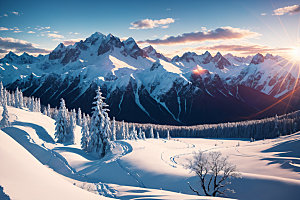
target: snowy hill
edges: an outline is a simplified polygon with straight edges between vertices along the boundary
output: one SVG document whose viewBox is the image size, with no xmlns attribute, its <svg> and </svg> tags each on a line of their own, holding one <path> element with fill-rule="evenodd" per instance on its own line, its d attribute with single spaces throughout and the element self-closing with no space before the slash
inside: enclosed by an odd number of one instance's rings
<svg viewBox="0 0 300 200">
<path fill-rule="evenodd" d="M 0 130 L 0 153 L 1 157 L 0 174 L 0 184 L 4 189 L 4 193 L 14 199 L 90 199 L 99 198 L 99 194 L 108 197 L 123 199 L 212 199 L 207 197 L 199 197 L 194 195 L 187 185 L 188 181 L 197 186 L 197 178 L 187 170 L 184 166 L 193 153 L 200 149 L 204 151 L 221 151 L 224 155 L 228 155 L 232 163 L 236 164 L 243 177 L 242 179 L 232 180 L 232 188 L 236 190 L 236 194 L 230 194 L 229 198 L 246 199 L 297 199 L 300 194 L 299 157 L 299 150 L 300 132 L 278 138 L 251 142 L 247 140 L 227 139 L 187 139 L 177 138 L 169 140 L 163 139 L 129 140 L 117 140 L 113 152 L 100 160 L 81 150 L 78 144 L 81 136 L 79 126 L 76 127 L 75 145 L 62 145 L 54 142 L 54 121 L 40 113 L 31 112 L 24 110 L 8 107 L 9 116 L 13 126 Z M 0 115 L 2 112 L 2 107 L 0 107 Z"/>
<path fill-rule="evenodd" d="M 50 54 L 45 56 L 33 57 L 27 54 L 19 56 L 11 52 L 0 60 L 0 79 L 10 90 L 14 90 L 18 87 L 28 96 L 40 97 L 43 105 L 50 104 L 54 107 L 58 105 L 60 98 L 65 98 L 69 108 L 82 108 L 84 112 L 90 113 L 93 93 L 97 84 L 102 87 L 113 115 L 116 119 L 135 122 L 145 122 L 183 125 L 235 121 L 265 109 L 276 102 L 277 98 L 291 92 L 297 82 L 298 71 L 289 69 L 293 66 L 281 57 L 269 55 L 263 56 L 259 54 L 253 57 L 252 61 L 248 63 L 249 58 L 240 58 L 229 55 L 223 56 L 219 53 L 213 56 L 208 51 L 201 55 L 191 52 L 170 59 L 159 53 L 151 46 L 141 49 L 132 37 L 122 41 L 117 37 L 110 34 L 106 35 L 96 32 L 86 39 L 69 46 L 60 43 Z M 283 113 L 297 108 L 286 108 L 283 102 L 278 107 L 270 109 L 268 113 L 264 113 L 261 117 Z M 211 112 L 211 116 L 207 116 L 207 111 Z"/>
</svg>

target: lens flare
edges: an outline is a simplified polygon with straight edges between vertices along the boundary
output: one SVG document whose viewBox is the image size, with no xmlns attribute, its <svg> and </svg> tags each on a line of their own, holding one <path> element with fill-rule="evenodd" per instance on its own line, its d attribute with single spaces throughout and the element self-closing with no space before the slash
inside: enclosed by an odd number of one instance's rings
<svg viewBox="0 0 300 200">
<path fill-rule="evenodd" d="M 198 65 L 197 64 L 196 69 L 193 70 L 193 73 L 199 75 L 200 75 L 204 74 L 207 70 Z"/>
<path fill-rule="evenodd" d="M 300 46 L 298 47 L 293 48 L 293 50 L 291 52 L 292 59 L 295 61 L 300 62 Z"/>
</svg>

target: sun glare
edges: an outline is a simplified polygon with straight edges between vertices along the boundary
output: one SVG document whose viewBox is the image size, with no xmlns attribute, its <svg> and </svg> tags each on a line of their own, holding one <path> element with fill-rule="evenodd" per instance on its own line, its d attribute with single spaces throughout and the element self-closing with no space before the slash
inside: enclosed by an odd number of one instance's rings
<svg viewBox="0 0 300 200">
<path fill-rule="evenodd" d="M 201 66 L 197 65 L 196 67 L 197 68 L 193 70 L 193 73 L 199 75 L 205 74 L 204 73 L 208 70 L 203 69 Z"/>
<path fill-rule="evenodd" d="M 300 46 L 298 47 L 293 48 L 293 50 L 291 52 L 292 59 L 296 61 L 300 62 Z"/>
</svg>

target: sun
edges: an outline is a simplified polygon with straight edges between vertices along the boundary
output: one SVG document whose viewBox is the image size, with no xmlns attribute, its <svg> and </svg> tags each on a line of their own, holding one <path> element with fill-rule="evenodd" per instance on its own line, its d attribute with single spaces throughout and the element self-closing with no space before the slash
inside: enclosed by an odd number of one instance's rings
<svg viewBox="0 0 300 200">
<path fill-rule="evenodd" d="M 300 62 L 300 46 L 293 48 L 291 52 L 291 56 L 293 60 Z"/>
</svg>

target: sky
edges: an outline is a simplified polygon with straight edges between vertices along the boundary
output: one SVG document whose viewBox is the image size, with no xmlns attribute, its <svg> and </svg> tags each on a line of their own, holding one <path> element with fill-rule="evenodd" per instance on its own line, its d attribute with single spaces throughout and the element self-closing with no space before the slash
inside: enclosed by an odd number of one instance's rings
<svg viewBox="0 0 300 200">
<path fill-rule="evenodd" d="M 201 54 L 207 50 L 214 54 L 219 51 L 223 54 L 230 53 L 240 56 L 252 55 L 259 52 L 264 54 L 269 53 L 281 55 L 289 55 L 295 48 L 300 49 L 300 0 L 209 0 L 174 0 L 170 1 L 164 0 L 151 0 L 112 1 L 90 0 L 79 1 L 60 0 L 42 1 L 26 0 L 0 0 L 0 57 L 11 51 L 21 54 L 25 51 L 34 55 L 47 53 L 52 50 L 60 43 L 70 44 L 88 37 L 95 32 L 106 34 L 110 33 L 122 39 L 133 37 L 141 47 L 151 45 L 160 52 L 170 57 L 181 55 L 185 52 L 192 51 Z"/>
</svg>

